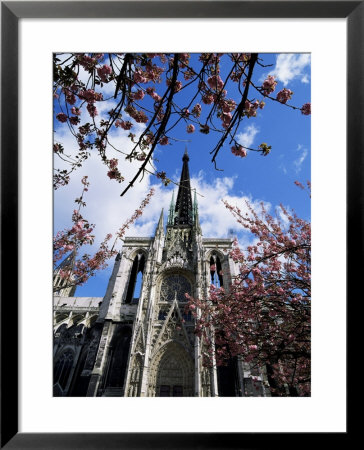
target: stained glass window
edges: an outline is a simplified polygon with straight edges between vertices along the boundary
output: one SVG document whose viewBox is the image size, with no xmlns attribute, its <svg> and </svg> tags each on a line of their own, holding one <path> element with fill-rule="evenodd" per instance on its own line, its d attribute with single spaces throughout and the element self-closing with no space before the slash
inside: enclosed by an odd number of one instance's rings
<svg viewBox="0 0 364 450">
<path fill-rule="evenodd" d="M 186 300 L 185 294 L 187 293 L 191 295 L 191 285 L 189 281 L 183 276 L 179 275 L 169 275 L 163 279 L 161 286 L 160 299 L 161 301 L 165 301 L 172 302 L 176 297 L 179 302 L 185 302 Z"/>
</svg>

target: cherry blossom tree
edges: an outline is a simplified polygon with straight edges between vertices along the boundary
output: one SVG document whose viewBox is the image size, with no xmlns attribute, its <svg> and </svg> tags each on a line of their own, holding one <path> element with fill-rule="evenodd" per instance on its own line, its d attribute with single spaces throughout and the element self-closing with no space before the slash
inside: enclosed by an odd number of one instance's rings
<svg viewBox="0 0 364 450">
<path fill-rule="evenodd" d="M 286 396 L 310 396 L 310 368 L 311 252 L 310 223 L 297 217 L 295 213 L 289 211 L 281 205 L 277 217 L 270 216 L 262 203 L 260 213 L 256 212 L 251 205 L 247 203 L 248 213 L 244 213 L 236 206 L 232 206 L 225 201 L 225 206 L 233 214 L 240 225 L 251 232 L 254 237 L 254 243 L 245 250 L 240 249 L 236 240 L 231 255 L 238 268 L 238 273 L 227 290 L 211 285 L 209 299 L 188 297 L 189 301 L 188 307 L 196 317 L 196 326 L 195 333 L 202 339 L 207 350 L 204 355 L 204 365 L 225 365 L 230 358 L 240 355 L 244 361 L 254 366 L 266 369 L 273 395 Z M 295 183 L 304 188 L 301 183 Z"/>
<path fill-rule="evenodd" d="M 255 80 L 254 73 L 256 66 L 266 67 L 261 56 L 256 53 L 240 53 L 226 54 L 204 53 L 193 56 L 187 53 L 177 53 L 173 54 L 155 53 L 136 54 L 132 53 L 102 54 L 71 53 L 73 54 L 54 54 L 54 82 L 53 93 L 56 100 L 55 121 L 67 124 L 77 144 L 77 156 L 73 155 L 59 142 L 55 141 L 53 148 L 55 154 L 68 164 L 66 168 L 56 168 L 54 175 L 54 188 L 68 184 L 71 175 L 91 154 L 91 150 L 96 149 L 99 156 L 107 168 L 106 173 L 109 178 L 121 184 L 125 179 L 118 167 L 119 159 L 109 157 L 109 149 L 116 150 L 124 159 L 140 161 L 139 169 L 120 194 L 124 195 L 147 171 L 156 175 L 166 184 L 170 181 L 165 174 L 163 178 L 153 165 L 153 155 L 157 145 L 165 146 L 178 139 L 175 128 L 183 123 L 187 133 L 191 134 L 198 130 L 203 134 L 216 133 L 216 145 L 211 149 L 212 161 L 217 169 L 217 157 L 225 142 L 229 143 L 232 153 L 240 157 L 247 157 L 247 150 L 259 152 L 266 157 L 272 148 L 266 142 L 255 148 L 245 148 L 237 142 L 236 135 L 243 120 L 256 117 L 259 110 L 265 107 L 267 101 L 277 102 L 284 106 L 308 116 L 312 110 L 309 102 L 300 107 L 289 103 L 294 93 L 287 87 L 275 94 L 277 82 L 271 74 L 263 81 Z M 115 146 L 110 135 L 112 127 L 127 131 L 131 144 L 131 151 L 126 151 Z M 105 101 L 114 102 L 106 117 L 98 119 L 99 107 Z M 143 132 L 136 131 L 138 123 L 143 125 Z"/>
<path fill-rule="evenodd" d="M 123 238 L 129 226 L 138 219 L 149 202 L 155 190 L 152 188 L 131 217 L 124 223 L 120 229 L 116 232 L 113 244 L 111 245 L 112 234 L 107 234 L 99 246 L 98 250 L 92 256 L 86 253 L 80 256 L 80 249 L 86 245 L 93 245 L 95 237 L 92 233 L 95 227 L 95 225 L 88 222 L 80 213 L 81 208 L 87 206 L 84 200 L 84 196 L 90 184 L 86 175 L 81 181 L 83 186 L 82 192 L 80 197 L 74 200 L 79 205 L 78 209 L 73 211 L 72 218 L 72 227 L 58 232 L 54 237 L 53 245 L 54 255 L 53 261 L 56 269 L 58 263 L 66 258 L 71 252 L 73 257 L 69 258 L 70 263 L 59 269 L 58 276 L 62 279 L 63 283 L 54 286 L 54 291 L 57 292 L 71 286 L 76 286 L 84 284 L 90 277 L 95 275 L 97 271 L 106 268 L 108 260 L 117 254 L 115 247 L 117 241 Z"/>
</svg>

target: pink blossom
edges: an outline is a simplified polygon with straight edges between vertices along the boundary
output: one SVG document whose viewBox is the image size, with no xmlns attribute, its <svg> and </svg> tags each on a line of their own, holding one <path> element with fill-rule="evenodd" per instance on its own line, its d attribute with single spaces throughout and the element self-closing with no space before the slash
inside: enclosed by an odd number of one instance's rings
<svg viewBox="0 0 364 450">
<path fill-rule="evenodd" d="M 151 96 L 156 102 L 159 102 L 161 99 L 161 97 L 156 93 L 154 88 L 150 87 L 149 86 L 146 90 L 147 94 Z"/>
<path fill-rule="evenodd" d="M 222 118 L 223 126 L 226 130 L 230 124 L 232 117 L 231 113 L 222 113 L 221 120 Z"/>
<path fill-rule="evenodd" d="M 269 75 L 265 81 L 263 83 L 262 88 L 265 94 L 266 96 L 274 91 L 277 84 L 277 83 L 274 76 Z"/>
<path fill-rule="evenodd" d="M 80 122 L 80 118 L 76 116 L 71 116 L 69 119 L 71 124 L 76 125 Z"/>
<path fill-rule="evenodd" d="M 80 63 L 85 69 L 85 70 L 90 71 L 94 68 L 97 63 L 97 59 L 89 56 L 85 54 L 81 54 L 77 56 Z"/>
<path fill-rule="evenodd" d="M 98 93 L 96 92 L 92 89 L 87 89 L 89 90 L 81 90 L 78 95 L 79 95 L 80 98 L 86 100 L 87 103 L 94 103 L 97 101 L 103 100 L 103 96 L 102 93 Z"/>
<path fill-rule="evenodd" d="M 139 69 L 137 69 L 134 73 L 133 78 L 136 84 L 137 83 L 146 83 L 148 81 L 146 77 L 144 76 L 143 72 Z"/>
<path fill-rule="evenodd" d="M 277 96 L 277 100 L 282 103 L 284 104 L 292 97 L 293 93 L 290 89 L 289 89 L 284 88 L 284 89 L 278 92 Z"/>
<path fill-rule="evenodd" d="M 231 151 L 234 155 L 242 157 L 246 157 L 247 155 L 247 150 L 242 146 L 238 144 L 236 145 L 231 147 Z"/>
<path fill-rule="evenodd" d="M 236 107 L 236 103 L 234 100 L 230 99 L 224 99 L 221 103 L 221 107 L 223 112 L 225 113 L 229 113 L 233 111 Z"/>
<path fill-rule="evenodd" d="M 90 103 L 87 105 L 87 109 L 91 117 L 93 118 L 98 115 L 98 113 L 97 109 L 93 104 Z"/>
<path fill-rule="evenodd" d="M 113 169 L 107 172 L 107 176 L 111 179 L 116 179 L 117 177 L 118 172 L 117 169 Z"/>
<path fill-rule="evenodd" d="M 174 90 L 175 93 L 180 91 L 182 88 L 182 84 L 179 80 L 175 81 Z M 172 81 L 171 79 L 167 79 L 166 82 L 166 83 L 169 87 Z"/>
<path fill-rule="evenodd" d="M 125 130 L 129 130 L 131 129 L 133 125 L 130 121 L 116 120 L 115 123 L 115 127 L 120 127 Z"/>
<path fill-rule="evenodd" d="M 200 104 L 196 104 L 193 108 L 192 110 L 192 114 L 196 117 L 200 117 L 202 109 Z"/>
<path fill-rule="evenodd" d="M 246 99 L 244 112 L 248 118 L 252 117 L 256 117 L 258 106 L 259 108 L 259 102 L 256 102 L 252 103 Z"/>
<path fill-rule="evenodd" d="M 187 124 L 187 133 L 193 133 L 195 130 L 195 126 L 193 124 L 189 124 L 188 126 Z"/>
<path fill-rule="evenodd" d="M 71 110 L 72 114 L 77 115 L 81 115 L 81 112 L 79 108 L 77 107 L 72 107 Z"/>
<path fill-rule="evenodd" d="M 63 113 L 58 113 L 56 116 L 57 120 L 63 123 L 67 121 L 67 115 Z"/>
<path fill-rule="evenodd" d="M 110 169 L 112 169 L 116 168 L 116 167 L 118 164 L 118 159 L 114 158 L 109 161 L 109 165 Z"/>
<path fill-rule="evenodd" d="M 132 98 L 135 100 L 142 100 L 144 98 L 145 94 L 143 90 L 140 89 L 135 92 L 134 91 L 131 95 L 131 99 Z"/>
<path fill-rule="evenodd" d="M 307 103 L 302 106 L 301 111 L 303 115 L 310 115 L 311 113 L 311 103 Z"/>
<path fill-rule="evenodd" d="M 223 88 L 224 84 L 224 83 L 220 76 L 218 75 L 214 75 L 210 77 L 209 77 L 207 81 L 211 89 L 218 91 L 219 91 Z"/>
<path fill-rule="evenodd" d="M 108 65 L 104 65 L 96 70 L 100 78 L 103 82 L 107 82 L 108 81 L 108 77 L 112 72 L 112 70 L 110 66 Z"/>
<path fill-rule="evenodd" d="M 207 94 L 202 97 L 202 102 L 205 104 L 212 104 L 214 101 L 214 96 L 211 94 Z"/>
<path fill-rule="evenodd" d="M 168 137 L 167 136 L 163 136 L 159 141 L 159 144 L 162 145 L 168 145 L 169 143 Z"/>
<path fill-rule="evenodd" d="M 62 147 L 59 143 L 55 143 L 53 146 L 53 151 L 56 153 L 61 153 L 62 151 Z"/>
</svg>

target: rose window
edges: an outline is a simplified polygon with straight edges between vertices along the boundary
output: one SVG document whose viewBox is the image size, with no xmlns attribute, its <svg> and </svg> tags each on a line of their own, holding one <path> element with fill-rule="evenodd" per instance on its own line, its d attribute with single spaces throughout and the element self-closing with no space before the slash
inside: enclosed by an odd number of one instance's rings
<svg viewBox="0 0 364 450">
<path fill-rule="evenodd" d="M 187 300 L 185 296 L 186 292 L 191 296 L 191 284 L 184 276 L 178 275 L 171 275 L 164 278 L 161 285 L 160 298 L 161 301 L 172 302 L 176 298 L 180 302 L 184 302 Z"/>
</svg>

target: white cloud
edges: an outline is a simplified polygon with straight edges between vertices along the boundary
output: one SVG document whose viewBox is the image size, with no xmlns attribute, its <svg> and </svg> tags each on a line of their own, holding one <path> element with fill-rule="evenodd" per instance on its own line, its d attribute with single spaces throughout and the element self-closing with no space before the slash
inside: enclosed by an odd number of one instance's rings
<svg viewBox="0 0 364 450">
<path fill-rule="evenodd" d="M 308 154 L 308 150 L 301 145 L 298 145 L 297 150 L 300 154 L 299 156 L 293 163 L 295 167 L 296 173 L 300 172 L 302 165 L 306 158 Z"/>
<path fill-rule="evenodd" d="M 245 147 L 252 147 L 255 137 L 258 134 L 259 130 L 254 124 L 252 124 L 245 127 L 244 132 L 237 134 L 236 138 L 239 143 L 240 144 Z"/>
<path fill-rule="evenodd" d="M 304 83 L 309 83 L 309 75 L 306 69 L 310 67 L 310 60 L 311 62 L 310 54 L 279 54 L 277 57 L 276 64 L 275 68 L 270 72 L 271 75 L 275 75 L 277 79 L 286 85 L 293 80 L 298 79 Z"/>
<path fill-rule="evenodd" d="M 246 204 L 246 200 L 252 205 L 255 210 L 260 210 L 260 200 L 253 200 L 249 195 L 234 195 L 233 192 L 235 179 L 227 177 L 217 178 L 211 183 L 205 179 L 201 171 L 198 176 L 191 179 L 191 186 L 196 189 L 199 194 L 198 199 L 199 215 L 202 231 L 204 237 L 228 237 L 231 231 L 241 239 L 243 235 L 247 235 L 242 226 L 238 224 L 236 220 L 223 204 L 222 200 L 226 200 L 230 205 L 239 207 L 244 215 L 248 210 Z M 265 203 L 265 207 L 269 210 L 271 205 Z"/>
</svg>

